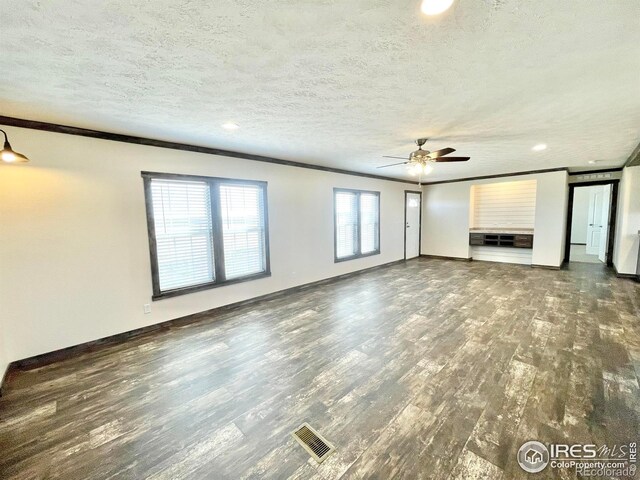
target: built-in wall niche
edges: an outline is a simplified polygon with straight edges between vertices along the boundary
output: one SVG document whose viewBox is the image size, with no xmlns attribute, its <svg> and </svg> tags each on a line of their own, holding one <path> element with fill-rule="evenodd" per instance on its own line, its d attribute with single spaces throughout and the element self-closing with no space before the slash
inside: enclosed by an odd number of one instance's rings
<svg viewBox="0 0 640 480">
<path fill-rule="evenodd" d="M 537 184 L 536 180 L 519 181 L 472 185 L 471 189 L 470 222 L 470 234 L 471 256 L 476 260 L 483 260 L 510 263 L 531 264 L 534 235 Z"/>
<path fill-rule="evenodd" d="M 471 224 L 471 229 L 533 229 L 535 221 L 536 193 L 537 185 L 536 180 L 528 180 L 524 181 L 506 182 L 474 185 L 471 188 L 472 213 Z"/>
</svg>

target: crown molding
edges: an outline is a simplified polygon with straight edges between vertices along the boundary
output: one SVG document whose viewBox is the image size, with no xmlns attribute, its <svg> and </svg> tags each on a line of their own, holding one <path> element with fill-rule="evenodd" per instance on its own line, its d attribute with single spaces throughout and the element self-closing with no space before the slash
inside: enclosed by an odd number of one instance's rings
<svg viewBox="0 0 640 480">
<path fill-rule="evenodd" d="M 415 185 L 415 182 L 398 178 L 383 176 L 324 166 L 247 153 L 188 144 L 108 132 L 64 125 L 5 116 L 0 116 L 0 124 L 14 127 L 79 136 L 139 145 L 200 153 L 237 158 L 274 164 L 348 175 Z"/>
<path fill-rule="evenodd" d="M 502 174 L 497 174 L 481 176 L 469 177 L 464 178 L 447 180 L 424 183 L 422 185 L 424 186 L 441 184 L 454 183 L 464 182 L 469 181 L 508 177 L 555 172 L 562 171 L 568 172 L 568 167 L 560 167 L 558 168 L 544 169 L 538 170 L 524 171 L 514 172 Z"/>
</svg>

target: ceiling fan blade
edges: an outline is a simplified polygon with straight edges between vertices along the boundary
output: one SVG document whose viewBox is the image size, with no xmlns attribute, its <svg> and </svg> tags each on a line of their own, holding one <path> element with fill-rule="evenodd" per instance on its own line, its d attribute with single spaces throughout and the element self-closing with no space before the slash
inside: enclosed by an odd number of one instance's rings
<svg viewBox="0 0 640 480">
<path fill-rule="evenodd" d="M 436 162 L 456 162 L 467 161 L 471 158 L 469 157 L 440 157 L 442 158 L 437 158 L 433 160 Z"/>
<path fill-rule="evenodd" d="M 401 165 L 406 164 L 411 162 L 408 161 L 404 161 L 406 162 L 402 162 L 393 164 L 385 165 L 377 167 L 378 168 L 383 168 L 393 166 Z"/>
<path fill-rule="evenodd" d="M 400 159 L 407 160 L 407 157 L 389 156 L 384 155 L 381 157 L 386 158 Z"/>
<path fill-rule="evenodd" d="M 436 158 L 441 157 L 445 155 L 447 155 L 456 151 L 455 149 L 451 148 L 445 148 L 443 149 L 431 152 L 427 155 L 431 158 Z"/>
</svg>

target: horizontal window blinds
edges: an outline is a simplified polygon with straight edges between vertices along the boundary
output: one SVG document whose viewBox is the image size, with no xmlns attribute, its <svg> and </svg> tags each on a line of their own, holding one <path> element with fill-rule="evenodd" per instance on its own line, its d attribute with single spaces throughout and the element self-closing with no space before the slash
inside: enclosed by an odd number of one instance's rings
<svg viewBox="0 0 640 480">
<path fill-rule="evenodd" d="M 269 275 L 268 237 L 266 189 L 266 182 L 147 172 L 143 172 L 150 240 L 153 294 L 154 299 L 178 295 L 237 281 L 248 280 Z"/>
<path fill-rule="evenodd" d="M 262 187 L 252 185 L 226 184 L 222 183 L 219 188 L 224 252 L 225 275 L 227 279 L 233 279 L 266 271 L 265 270 L 265 219 Z"/>
<path fill-rule="evenodd" d="M 358 235 L 358 198 L 357 194 L 350 192 L 339 192 L 335 192 L 336 246 L 336 257 L 338 259 L 352 256 L 358 253 L 357 237 Z"/>
<path fill-rule="evenodd" d="M 374 194 L 362 193 L 360 196 L 360 209 L 361 253 L 364 254 L 373 252 L 378 250 L 379 241 L 378 237 L 379 233 L 379 227 L 378 223 L 379 215 L 379 196 Z"/>
<path fill-rule="evenodd" d="M 335 245 L 335 261 L 357 258 L 361 256 L 379 253 L 379 234 L 380 230 L 379 219 L 379 193 L 366 191 L 334 189 Z"/>
<path fill-rule="evenodd" d="M 210 194 L 210 186 L 205 182 L 152 179 L 151 184 L 151 196 L 155 229 L 156 253 L 159 285 L 161 290 L 168 290 L 210 282 L 214 280 L 213 235 Z"/>
</svg>

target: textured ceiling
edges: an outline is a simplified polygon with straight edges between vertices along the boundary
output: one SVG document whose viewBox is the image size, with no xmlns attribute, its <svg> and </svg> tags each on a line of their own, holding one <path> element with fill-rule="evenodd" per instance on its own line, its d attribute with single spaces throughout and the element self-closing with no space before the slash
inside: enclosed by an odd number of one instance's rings
<svg viewBox="0 0 640 480">
<path fill-rule="evenodd" d="M 640 139 L 640 4 L 637 0 L 535 0 L 457 0 L 451 10 L 436 18 L 420 15 L 419 0 L 205 0 L 114 0 L 99 2 L 88 0 L 0 0 L 0 57 L 4 66 L 0 82 L 0 114 L 4 115 L 247 152 L 389 176 L 409 178 L 403 166 L 377 170 L 375 166 L 392 163 L 380 156 L 409 154 L 415 137 L 433 137 L 426 147 L 432 150 L 450 146 L 472 160 L 463 164 L 438 164 L 427 181 L 556 167 L 591 168 L 622 165 Z M 230 133 L 219 127 L 228 120 L 240 124 L 240 129 Z M 545 152 L 531 152 L 531 146 L 543 142 L 550 146 Z"/>
</svg>

